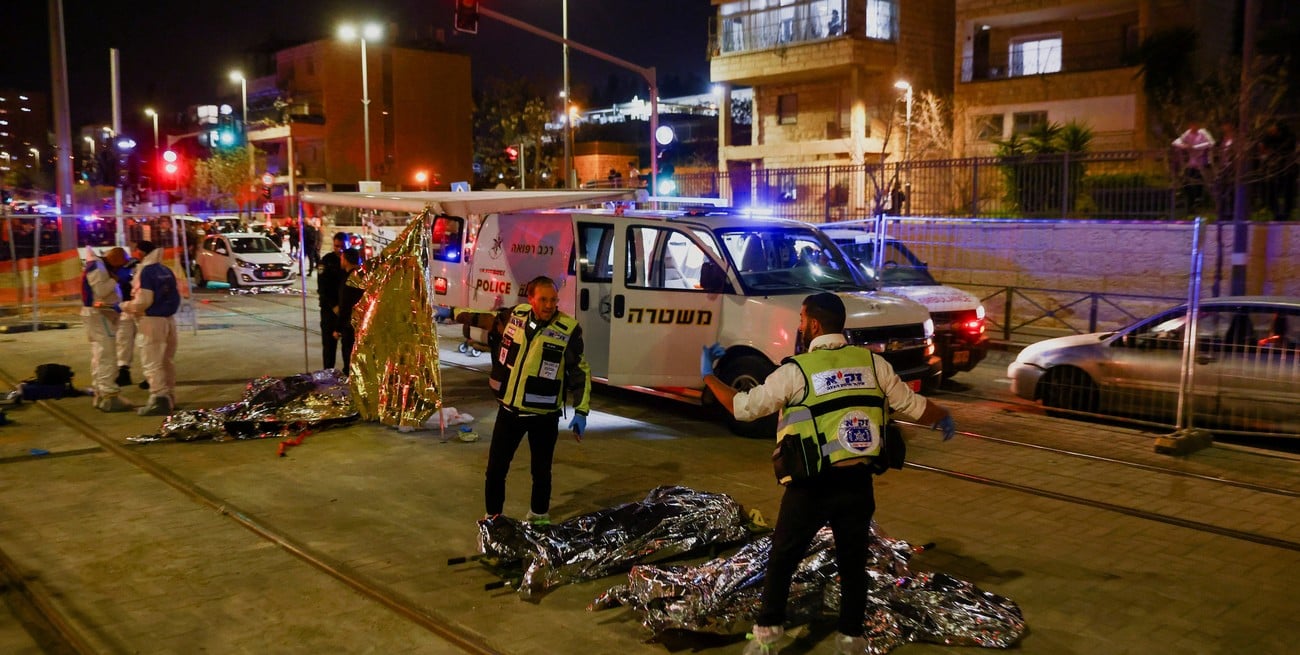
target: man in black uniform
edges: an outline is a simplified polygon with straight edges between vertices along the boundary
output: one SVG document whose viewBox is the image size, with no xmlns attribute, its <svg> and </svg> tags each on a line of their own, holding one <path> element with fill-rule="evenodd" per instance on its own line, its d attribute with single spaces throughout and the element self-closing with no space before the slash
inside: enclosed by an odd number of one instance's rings
<svg viewBox="0 0 1300 655">
<path fill-rule="evenodd" d="M 339 299 L 339 286 L 347 276 L 341 264 L 341 257 L 347 237 L 347 233 L 339 232 L 333 236 L 333 250 L 322 257 L 320 261 L 320 272 L 317 279 L 320 315 L 320 322 L 323 353 L 323 369 L 334 369 L 338 347 L 338 339 L 335 335 L 338 320 L 337 311 Z"/>
</svg>

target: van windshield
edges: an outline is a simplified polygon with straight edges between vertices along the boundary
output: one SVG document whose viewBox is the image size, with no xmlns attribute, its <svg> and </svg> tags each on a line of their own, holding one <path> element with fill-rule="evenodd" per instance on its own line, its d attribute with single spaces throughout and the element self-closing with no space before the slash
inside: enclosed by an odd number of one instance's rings
<svg viewBox="0 0 1300 655">
<path fill-rule="evenodd" d="M 780 225 L 760 225 L 717 230 L 716 234 L 744 286 L 751 292 L 765 294 L 807 293 L 809 289 L 839 291 L 865 289 L 867 283 L 834 245 L 820 232 L 808 227 Z"/>
<path fill-rule="evenodd" d="M 886 241 L 882 266 L 878 276 L 873 269 L 875 246 L 875 239 L 865 240 L 843 240 L 837 237 L 836 242 L 845 253 L 860 269 L 863 274 L 870 279 L 878 277 L 883 286 L 933 286 L 938 284 L 926 267 L 907 247 L 896 241 Z"/>
</svg>

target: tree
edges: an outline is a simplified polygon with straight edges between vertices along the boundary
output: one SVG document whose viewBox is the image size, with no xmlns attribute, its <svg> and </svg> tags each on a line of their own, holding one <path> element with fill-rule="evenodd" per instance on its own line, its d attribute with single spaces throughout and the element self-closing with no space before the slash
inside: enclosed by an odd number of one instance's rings
<svg viewBox="0 0 1300 655">
<path fill-rule="evenodd" d="M 519 156 L 525 167 L 527 187 L 553 186 L 557 181 L 551 172 L 557 170 L 557 152 L 562 149 L 562 131 L 547 129 L 559 107 L 557 103 L 547 103 L 529 82 L 521 79 L 508 82 L 498 80 L 490 81 L 475 103 L 474 125 L 475 135 L 475 185 L 479 188 L 491 188 L 500 183 L 518 187 L 520 162 L 510 162 L 505 153 L 507 145 L 524 146 Z"/>
<path fill-rule="evenodd" d="M 1086 152 L 1093 138 L 1092 130 L 1076 120 L 1063 125 L 1058 123 L 1041 123 L 1023 134 L 1014 134 L 1007 140 L 995 140 L 997 155 L 1002 161 L 1007 197 L 1024 215 L 1047 215 L 1060 216 L 1073 210 L 1086 171 L 1079 155 Z M 1062 188 L 1062 167 L 1065 168 L 1065 188 Z"/>
<path fill-rule="evenodd" d="M 198 160 L 194 163 L 193 172 L 188 188 L 189 196 L 216 208 L 233 209 L 251 200 L 250 188 L 254 181 L 249 177 L 247 153 L 243 151 L 218 151 L 213 152 L 207 159 Z"/>
</svg>

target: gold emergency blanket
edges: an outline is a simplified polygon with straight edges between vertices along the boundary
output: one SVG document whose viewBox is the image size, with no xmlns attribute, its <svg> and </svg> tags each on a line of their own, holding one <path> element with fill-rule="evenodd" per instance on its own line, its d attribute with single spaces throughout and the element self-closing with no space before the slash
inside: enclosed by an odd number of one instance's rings
<svg viewBox="0 0 1300 655">
<path fill-rule="evenodd" d="M 411 221 L 407 228 L 377 257 L 363 264 L 359 284 L 355 273 L 347 279 L 349 283 L 364 288 L 364 294 L 353 310 L 352 321 L 356 336 L 349 381 L 353 403 L 364 420 L 377 420 L 392 427 L 418 429 L 441 407 L 441 386 L 432 288 L 426 275 L 432 218 L 427 211 Z"/>
</svg>

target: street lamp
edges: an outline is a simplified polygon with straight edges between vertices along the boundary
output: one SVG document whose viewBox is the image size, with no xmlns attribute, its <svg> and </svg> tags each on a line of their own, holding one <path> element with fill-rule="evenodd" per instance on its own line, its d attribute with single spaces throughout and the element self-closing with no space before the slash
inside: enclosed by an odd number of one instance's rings
<svg viewBox="0 0 1300 655">
<path fill-rule="evenodd" d="M 239 82 L 241 86 L 242 116 L 245 145 L 248 151 L 249 159 L 249 178 L 251 183 L 252 179 L 256 177 L 256 171 L 253 147 L 251 143 L 248 139 L 248 112 L 247 89 L 247 80 L 239 70 L 229 72 L 229 77 L 232 82 Z"/>
<path fill-rule="evenodd" d="M 415 173 L 415 179 L 421 186 L 421 191 L 427 191 L 428 174 L 425 170 L 420 170 Z"/>
<path fill-rule="evenodd" d="M 910 145 L 912 126 L 913 89 L 910 83 L 900 79 L 894 84 L 895 88 L 905 91 L 905 119 L 906 127 L 904 153 L 903 159 L 907 172 L 907 176 L 904 186 L 904 197 L 910 208 L 911 191 L 910 168 Z M 895 212 L 901 213 L 901 208 L 893 208 Z"/>
<path fill-rule="evenodd" d="M 368 182 L 371 178 L 371 164 L 369 110 L 367 52 L 366 53 L 367 40 L 378 40 L 382 34 L 380 27 L 376 24 L 371 23 L 365 25 L 359 32 L 352 24 L 344 24 L 339 29 L 339 36 L 342 40 L 349 41 L 360 37 L 361 53 L 361 63 L 363 96 L 362 100 L 363 108 L 363 126 L 365 157 L 365 178 Z"/>
</svg>

